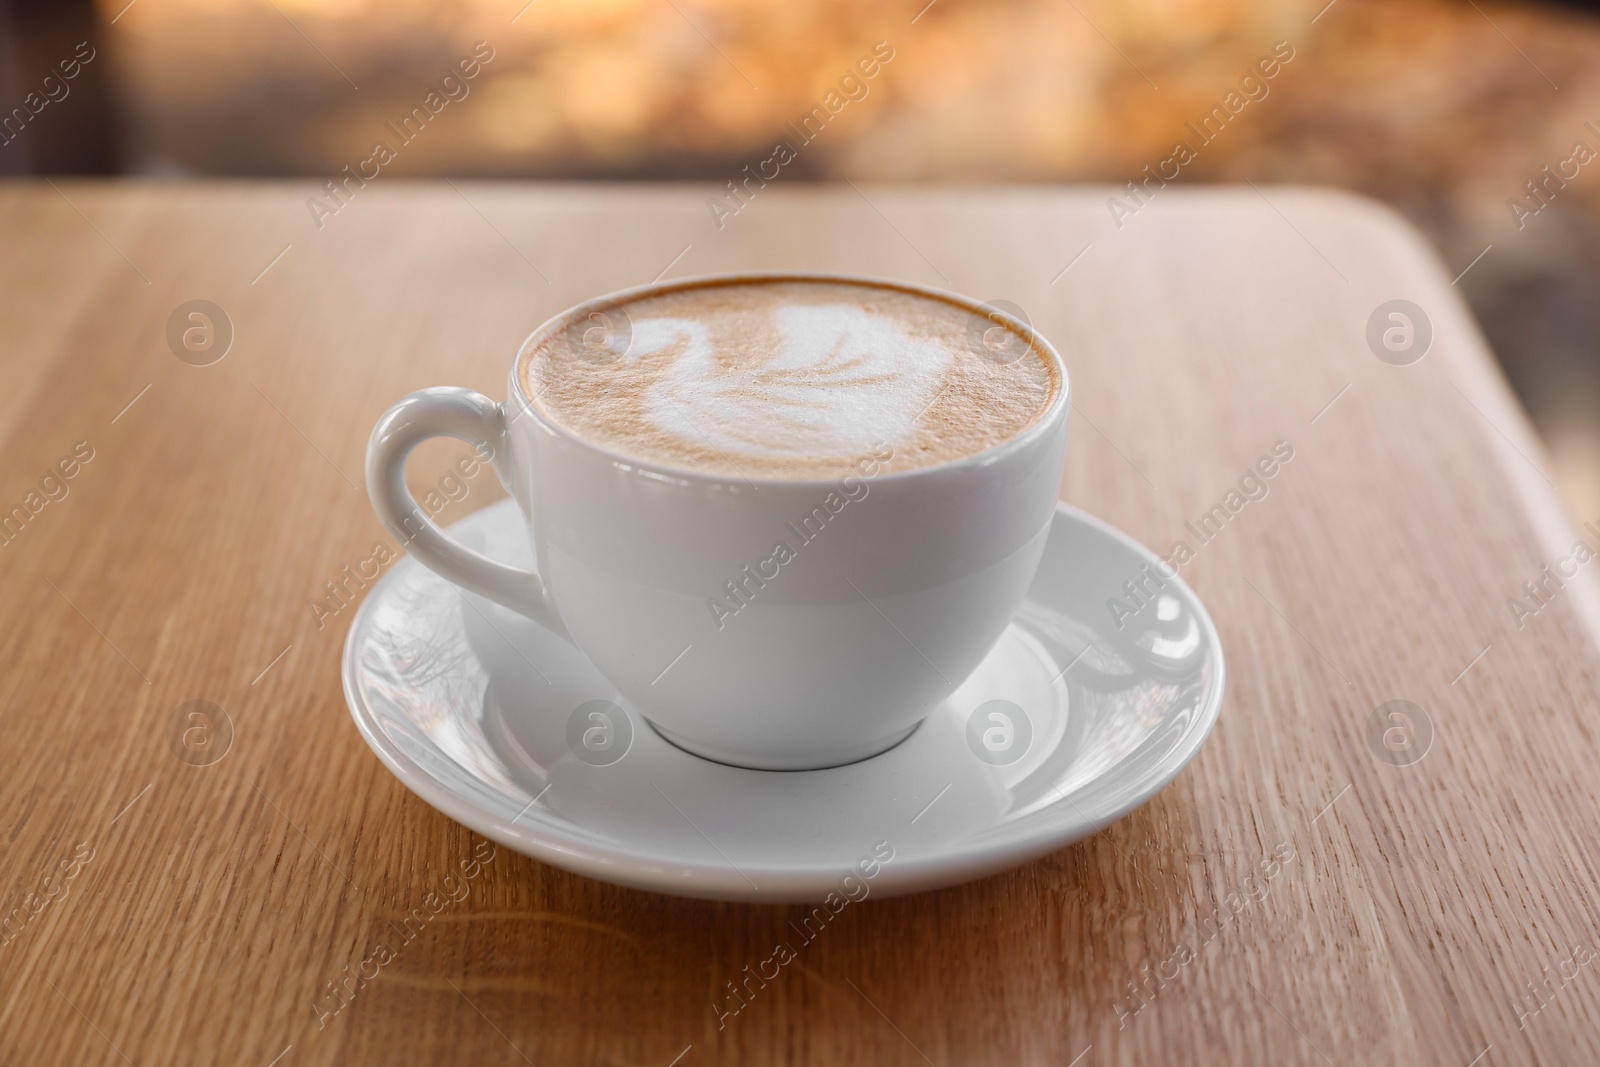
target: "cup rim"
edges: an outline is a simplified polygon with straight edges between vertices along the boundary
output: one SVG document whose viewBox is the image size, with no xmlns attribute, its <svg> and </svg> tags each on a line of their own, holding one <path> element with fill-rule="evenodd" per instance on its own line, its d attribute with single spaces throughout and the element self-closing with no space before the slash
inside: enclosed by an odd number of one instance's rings
<svg viewBox="0 0 1600 1067">
<path fill-rule="evenodd" d="M 874 475 L 873 482 L 889 482 L 962 469 L 980 469 L 1002 461 L 1052 431 L 1070 403 L 1070 380 L 1063 357 L 1035 327 L 990 303 L 929 285 L 874 276 L 836 272 L 779 270 L 775 271 L 733 271 L 697 275 L 625 288 L 583 301 L 554 314 L 532 331 L 517 349 L 509 375 L 508 404 L 514 399 L 520 412 L 511 418 L 530 416 L 545 431 L 608 459 L 615 466 L 664 478 L 702 484 L 734 486 L 744 483 L 772 488 L 806 488 L 836 484 L 840 477 L 784 477 L 717 474 L 635 457 L 584 438 L 551 418 L 523 389 L 521 370 L 532 347 L 560 324 L 607 306 L 660 294 L 748 280 L 763 282 L 828 282 L 894 290 L 947 302 L 984 317 L 1001 316 L 1007 325 L 1050 359 L 1060 382 L 1055 396 L 1034 421 L 1019 434 L 981 451 L 928 466 Z"/>
</svg>

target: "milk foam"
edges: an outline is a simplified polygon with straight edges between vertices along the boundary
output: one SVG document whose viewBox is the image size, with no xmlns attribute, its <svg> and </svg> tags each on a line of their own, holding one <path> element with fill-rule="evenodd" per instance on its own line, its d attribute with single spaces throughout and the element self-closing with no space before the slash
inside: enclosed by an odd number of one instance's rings
<svg viewBox="0 0 1600 1067">
<path fill-rule="evenodd" d="M 621 343 L 596 349 L 593 318 L 569 318 L 535 341 L 522 365 L 523 386 L 550 418 L 585 439 L 642 460 L 716 474 L 824 478 L 848 474 L 860 457 L 887 445 L 896 454 L 888 469 L 911 469 L 974 454 L 1014 436 L 1038 419 L 1059 387 L 1053 363 L 1035 349 L 1007 365 L 980 358 L 972 340 L 994 324 L 958 304 L 884 285 L 800 279 L 748 279 L 649 293 L 607 312 L 608 328 L 620 327 Z"/>
<path fill-rule="evenodd" d="M 760 363 L 724 365 L 716 356 L 708 323 L 685 318 L 651 318 L 633 322 L 633 360 L 678 347 L 676 358 L 647 392 L 645 410 L 657 430 L 681 439 L 702 442 L 731 456 L 759 456 L 788 459 L 865 453 L 878 441 L 893 445 L 911 436 L 917 417 L 937 395 L 953 356 L 937 345 L 911 337 L 894 319 L 846 304 L 776 307 L 772 314 L 780 341 Z"/>
</svg>

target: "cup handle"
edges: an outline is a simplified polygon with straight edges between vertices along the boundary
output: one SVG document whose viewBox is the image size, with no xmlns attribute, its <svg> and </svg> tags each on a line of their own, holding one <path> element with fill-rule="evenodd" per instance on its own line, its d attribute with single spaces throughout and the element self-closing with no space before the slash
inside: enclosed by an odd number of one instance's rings
<svg viewBox="0 0 1600 1067">
<path fill-rule="evenodd" d="M 490 559 L 449 537 L 419 508 L 404 480 L 404 466 L 410 452 L 423 441 L 436 436 L 450 436 L 471 444 L 487 455 L 503 485 L 509 480 L 509 441 L 502 409 L 486 396 L 468 389 L 437 387 L 414 392 L 393 405 L 377 422 L 368 444 L 365 467 L 369 495 L 377 515 L 405 549 L 422 564 L 453 583 L 522 614 L 565 639 L 567 632 L 541 577 L 533 571 L 519 569 Z"/>
</svg>

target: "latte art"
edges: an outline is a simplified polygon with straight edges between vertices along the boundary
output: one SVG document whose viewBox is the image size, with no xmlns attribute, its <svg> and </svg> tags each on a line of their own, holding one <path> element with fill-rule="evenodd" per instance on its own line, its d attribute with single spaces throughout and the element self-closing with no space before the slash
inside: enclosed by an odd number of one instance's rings
<svg viewBox="0 0 1600 1067">
<path fill-rule="evenodd" d="M 926 466 L 982 451 L 1018 434 L 1043 414 L 1059 387 L 1052 362 L 1038 350 L 1003 365 L 971 351 L 971 339 L 997 327 L 961 305 L 882 284 L 755 278 L 660 291 L 564 322 L 543 333 L 525 354 L 521 369 L 525 390 L 551 419 L 584 439 L 640 460 L 719 475 L 824 478 L 847 473 L 857 456 L 883 442 L 894 448 L 897 470 Z"/>
<path fill-rule="evenodd" d="M 685 319 L 653 318 L 634 323 L 632 357 L 641 358 L 663 352 L 675 352 L 670 366 L 647 395 L 646 412 L 655 429 L 686 441 L 698 441 L 730 455 L 792 460 L 817 455 L 858 454 L 877 441 L 898 442 L 912 434 L 918 414 L 930 404 L 947 372 L 951 354 L 930 343 L 912 338 L 891 319 L 847 304 L 779 307 L 772 314 L 778 345 L 758 361 L 718 360 L 707 323 Z"/>
</svg>

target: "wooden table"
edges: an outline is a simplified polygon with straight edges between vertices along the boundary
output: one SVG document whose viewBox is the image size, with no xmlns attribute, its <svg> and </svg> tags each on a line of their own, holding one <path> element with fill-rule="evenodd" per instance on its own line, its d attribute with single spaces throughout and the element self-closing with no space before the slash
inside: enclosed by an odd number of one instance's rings
<svg viewBox="0 0 1600 1067">
<path fill-rule="evenodd" d="M 416 184 L 387 180 L 314 223 L 311 184 L 0 186 L 0 508 L 24 507 L 0 548 L 0 1004 L 0 1061 L 9 1064 L 864 1064 L 1496 1064 L 1600 1061 L 1596 695 L 1600 563 L 1563 562 L 1579 534 L 1560 509 L 1541 451 L 1438 261 L 1391 213 L 1341 195 L 1290 190 L 1167 192 L 1116 226 L 1103 191 L 768 188 L 718 230 L 702 189 Z M 501 395 L 508 358 L 531 327 L 578 299 L 660 276 L 778 266 L 887 274 L 1019 304 L 1067 356 L 1076 406 L 1063 495 L 1164 552 L 1183 539 L 1196 553 L 1182 570 L 1211 608 L 1228 653 L 1229 687 L 1219 727 L 1197 759 L 1157 800 L 1088 841 L 1012 872 L 943 892 L 861 904 L 721 1032 L 711 1006 L 725 980 L 768 951 L 794 909 L 677 900 L 598 884 L 500 849 L 456 903 L 336 1013 L 328 991 L 481 840 L 403 789 L 361 742 L 342 700 L 337 657 L 352 610 L 326 591 L 384 536 L 362 489 L 362 450 L 377 414 L 407 390 L 447 382 Z M 1423 308 L 1434 336 L 1420 362 L 1392 366 L 1368 347 L 1368 318 L 1397 297 Z M 221 306 L 234 336 L 220 363 L 168 347 L 168 317 L 193 298 Z M 1279 441 L 1294 457 L 1203 546 L 1189 531 Z M 435 441 L 411 464 L 415 488 L 435 487 L 464 446 Z M 1287 851 L 1264 895 L 1214 922 L 1270 853 Z M 448 522 L 502 495 L 485 475 L 439 514 Z M 1533 599 L 1522 587 L 1547 564 L 1577 575 Z"/>
</svg>

